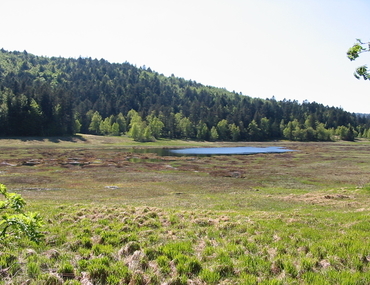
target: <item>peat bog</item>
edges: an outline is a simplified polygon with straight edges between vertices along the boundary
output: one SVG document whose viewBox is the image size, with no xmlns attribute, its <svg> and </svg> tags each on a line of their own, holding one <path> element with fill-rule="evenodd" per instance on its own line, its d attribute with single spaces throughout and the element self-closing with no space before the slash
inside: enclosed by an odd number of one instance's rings
<svg viewBox="0 0 370 285">
<path fill-rule="evenodd" d="M 45 241 L 39 245 L 21 239 L 0 245 L 0 273 L 3 279 L 0 284 L 19 284 L 27 280 L 31 284 L 84 284 L 88 281 L 97 284 L 366 284 L 370 281 L 370 247 L 369 243 L 370 141 L 314 143 L 279 142 L 245 143 L 241 146 L 264 147 L 268 146 L 281 147 L 295 151 L 280 153 L 262 153 L 249 155 L 187 156 L 160 156 L 151 152 L 130 152 L 131 147 L 139 149 L 158 148 L 164 145 L 168 148 L 217 147 L 233 147 L 241 144 L 163 141 L 147 144 L 137 144 L 125 138 L 84 136 L 76 139 L 52 140 L 31 140 L 6 139 L 0 140 L 0 182 L 6 185 L 9 191 L 22 194 L 31 210 L 39 211 L 45 219 Z"/>
</svg>

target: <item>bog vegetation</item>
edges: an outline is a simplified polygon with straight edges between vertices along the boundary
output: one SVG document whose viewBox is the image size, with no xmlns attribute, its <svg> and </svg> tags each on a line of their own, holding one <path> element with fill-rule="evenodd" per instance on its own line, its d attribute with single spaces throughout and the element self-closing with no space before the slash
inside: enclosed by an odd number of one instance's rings
<svg viewBox="0 0 370 285">
<path fill-rule="evenodd" d="M 0 179 L 10 191 L 22 194 L 30 210 L 39 212 L 45 224 L 41 230 L 44 237 L 38 244 L 23 235 L 8 235 L 6 242 L 0 243 L 0 284 L 128 284 L 370 284 L 369 199 L 370 146 L 368 141 L 319 143 L 277 142 L 272 144 L 298 150 L 290 153 L 203 157 L 159 157 L 152 153 L 134 153 L 128 147 L 140 144 L 124 137 L 88 136 L 65 138 L 1 139 Z M 162 145 L 193 146 L 236 145 L 231 143 L 212 143 L 168 141 L 159 141 L 146 144 L 153 147 Z M 243 143 L 247 145 L 266 146 L 272 143 Z"/>
<path fill-rule="evenodd" d="M 166 77 L 145 67 L 138 68 L 128 63 L 112 64 L 103 59 L 81 58 L 76 59 L 36 56 L 25 52 L 9 52 L 2 49 L 0 53 L 0 135 L 21 136 L 69 135 L 79 132 L 87 134 L 112 135 L 130 134 L 135 140 L 146 141 L 161 138 L 195 139 L 214 141 L 257 141 L 281 138 L 300 141 L 330 141 L 336 136 L 346 140 L 353 140 L 357 137 L 370 137 L 370 121 L 368 116 L 349 113 L 340 108 L 329 107 L 315 102 L 277 101 L 273 98 L 264 100 L 243 95 L 239 93 L 203 85 L 193 81 L 173 76 Z"/>
</svg>

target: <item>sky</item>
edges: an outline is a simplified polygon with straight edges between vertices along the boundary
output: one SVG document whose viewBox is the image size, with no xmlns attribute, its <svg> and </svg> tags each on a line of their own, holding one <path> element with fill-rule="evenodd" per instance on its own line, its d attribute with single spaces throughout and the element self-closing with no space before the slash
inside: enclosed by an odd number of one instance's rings
<svg viewBox="0 0 370 285">
<path fill-rule="evenodd" d="M 356 67 L 370 62 L 370 54 L 363 54 L 355 61 L 351 62 L 346 56 L 347 50 L 359 39 L 370 42 L 370 1 L 364 0 L 137 0 L 0 0 L 0 48 L 10 51 L 24 51 L 41 56 L 81 57 L 102 58 L 115 63 L 129 62 L 139 67 L 144 66 L 167 76 L 173 75 L 207 85 L 224 88 L 253 97 L 269 98 L 316 102 L 329 106 L 340 107 L 349 112 L 370 113 L 370 81 L 358 80 L 352 75 Z"/>
</svg>

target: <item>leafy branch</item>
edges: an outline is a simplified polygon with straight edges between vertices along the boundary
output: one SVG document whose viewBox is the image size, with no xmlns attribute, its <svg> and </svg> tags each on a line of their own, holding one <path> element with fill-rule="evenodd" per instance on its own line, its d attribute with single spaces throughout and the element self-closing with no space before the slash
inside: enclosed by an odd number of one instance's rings
<svg viewBox="0 0 370 285">
<path fill-rule="evenodd" d="M 359 39 L 355 39 L 358 41 L 347 51 L 347 57 L 352 61 L 353 61 L 359 57 L 361 53 L 368 52 L 370 51 L 370 42 L 363 42 Z M 354 73 L 354 76 L 358 79 L 362 78 L 361 77 L 365 80 L 366 80 L 370 79 L 370 72 L 369 74 L 366 64 L 362 66 L 358 67 Z"/>
<path fill-rule="evenodd" d="M 37 243 L 40 242 L 43 237 L 43 235 L 40 231 L 43 225 L 43 221 L 39 213 L 31 212 L 24 212 L 23 209 L 26 204 L 25 200 L 22 198 L 20 194 L 12 193 L 8 193 L 5 185 L 0 184 L 0 193 L 4 196 L 5 200 L 0 201 L 0 212 L 4 212 L 3 213 L 0 220 L 0 240 L 5 240 L 9 237 L 11 232 L 14 236 L 15 235 L 23 234 L 31 240 Z"/>
</svg>

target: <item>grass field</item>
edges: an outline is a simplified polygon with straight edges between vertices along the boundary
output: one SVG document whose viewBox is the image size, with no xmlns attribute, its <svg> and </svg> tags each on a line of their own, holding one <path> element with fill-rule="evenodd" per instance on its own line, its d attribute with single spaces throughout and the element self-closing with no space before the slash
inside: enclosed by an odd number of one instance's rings
<svg viewBox="0 0 370 285">
<path fill-rule="evenodd" d="M 369 206 L 370 184 L 370 141 L 317 143 L 273 142 L 205 143 L 201 142 L 161 140 L 150 143 L 137 143 L 125 137 L 104 137 L 83 135 L 69 138 L 54 138 L 0 139 L 0 182 L 8 186 L 8 191 L 20 193 L 28 202 L 27 209 L 41 213 L 45 221 L 45 240 L 38 245 L 23 239 L 12 239 L 6 244 L 0 245 L 0 284 L 81 284 L 370 284 Z M 153 153 L 133 153 L 130 148 L 181 147 L 193 147 L 198 146 L 281 146 L 297 151 L 288 153 L 202 157 L 160 157 Z"/>
</svg>

